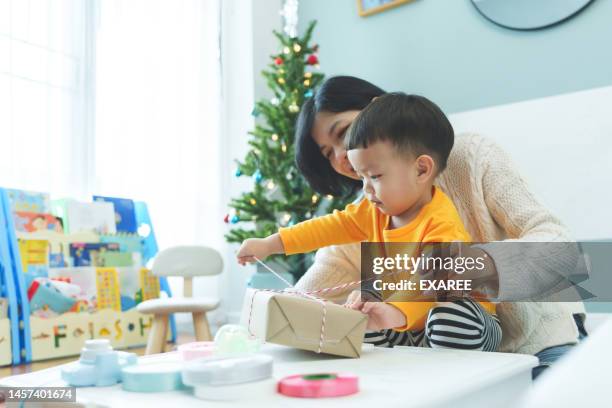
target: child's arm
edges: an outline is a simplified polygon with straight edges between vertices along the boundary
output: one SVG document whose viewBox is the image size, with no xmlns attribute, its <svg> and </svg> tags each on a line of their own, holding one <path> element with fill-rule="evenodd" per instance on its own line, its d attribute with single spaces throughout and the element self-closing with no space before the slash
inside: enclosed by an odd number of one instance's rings
<svg viewBox="0 0 612 408">
<path fill-rule="evenodd" d="M 278 233 L 263 239 L 249 239 L 244 241 L 237 255 L 239 263 L 253 262 L 255 257 L 262 259 L 273 254 L 292 254 L 309 252 L 325 246 L 343 244 L 362 241 L 369 237 L 373 221 L 372 214 L 373 208 L 366 199 L 357 205 L 348 205 L 344 211 L 335 211 L 331 214 L 303 222 L 289 228 L 280 228 Z"/>
<path fill-rule="evenodd" d="M 237 254 L 238 263 L 242 265 L 249 263 L 255 262 L 255 258 L 261 259 L 265 259 L 267 256 L 275 254 L 281 254 L 285 253 L 282 241 L 279 234 L 277 233 L 262 239 L 254 238 L 248 239 L 243 242 Z"/>
</svg>

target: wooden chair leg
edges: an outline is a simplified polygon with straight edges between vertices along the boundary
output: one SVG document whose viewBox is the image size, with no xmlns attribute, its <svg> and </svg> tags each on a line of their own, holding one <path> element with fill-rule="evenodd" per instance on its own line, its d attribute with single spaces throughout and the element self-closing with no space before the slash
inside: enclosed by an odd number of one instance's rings
<svg viewBox="0 0 612 408">
<path fill-rule="evenodd" d="M 151 329 L 149 333 L 145 355 L 153 354 L 162 353 L 166 342 L 168 323 L 168 315 L 154 315 L 153 321 Z"/>
<path fill-rule="evenodd" d="M 192 313 L 193 318 L 195 333 L 196 341 L 211 341 L 212 339 L 208 322 L 205 311 L 198 313 Z"/>
</svg>

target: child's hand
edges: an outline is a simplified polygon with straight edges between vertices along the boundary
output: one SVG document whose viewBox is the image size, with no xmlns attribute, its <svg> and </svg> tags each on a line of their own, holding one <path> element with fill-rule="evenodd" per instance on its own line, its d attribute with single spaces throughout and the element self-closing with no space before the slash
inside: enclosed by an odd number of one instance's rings
<svg viewBox="0 0 612 408">
<path fill-rule="evenodd" d="M 359 310 L 363 313 L 368 315 L 367 330 L 380 330 L 401 327 L 406 325 L 406 317 L 399 309 L 387 303 L 381 302 L 366 302 L 364 303 L 360 300 L 352 304 L 356 307 L 350 307 L 356 310 Z"/>
<path fill-rule="evenodd" d="M 279 234 L 274 234 L 264 239 L 256 238 L 251 238 L 244 241 L 238 251 L 237 256 L 238 263 L 242 265 L 255 262 L 255 258 L 262 260 L 268 256 L 273 254 L 284 253 L 284 248 L 281 240 Z"/>
</svg>

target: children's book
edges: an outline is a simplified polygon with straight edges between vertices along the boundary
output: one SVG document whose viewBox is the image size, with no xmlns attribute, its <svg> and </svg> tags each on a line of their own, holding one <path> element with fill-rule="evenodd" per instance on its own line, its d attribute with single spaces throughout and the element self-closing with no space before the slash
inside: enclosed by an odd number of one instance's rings
<svg viewBox="0 0 612 408">
<path fill-rule="evenodd" d="M 142 301 L 150 299 L 158 298 L 160 295 L 160 287 L 159 278 L 153 274 L 149 269 L 145 268 L 140 268 L 140 281 L 141 297 Z"/>
<path fill-rule="evenodd" d="M 70 243 L 70 256 L 72 259 L 73 266 L 77 267 L 86 266 L 104 266 L 104 262 L 101 256 L 102 253 L 111 251 L 118 252 L 120 248 L 119 244 L 115 243 Z"/>
<path fill-rule="evenodd" d="M 118 274 L 116 268 L 96 268 L 96 280 L 97 306 L 98 310 L 110 308 L 117 311 L 121 311 L 121 304 L 119 284 Z"/>
<path fill-rule="evenodd" d="M 99 258 L 101 263 L 102 264 L 97 266 L 113 267 L 130 267 L 134 265 L 132 253 L 121 252 L 111 251 L 104 251 L 99 254 Z"/>
<path fill-rule="evenodd" d="M 50 214 L 45 214 L 21 211 L 13 211 L 13 217 L 15 224 L 15 230 L 22 232 L 27 232 L 46 231 L 48 230 L 63 233 L 63 227 L 60 219 Z"/>
<path fill-rule="evenodd" d="M 130 199 L 99 196 L 94 196 L 93 198 L 95 202 L 109 202 L 113 204 L 115 213 L 116 228 L 117 232 L 124 233 L 137 233 L 138 226 L 136 220 L 135 206 L 134 201 Z"/>
<path fill-rule="evenodd" d="M 7 194 L 10 202 L 12 211 L 20 211 L 38 213 L 46 214 L 51 212 L 50 197 L 47 193 L 36 192 L 14 189 L 6 189 Z"/>
<path fill-rule="evenodd" d="M 102 202 L 85 203 L 72 200 L 65 203 L 65 209 L 67 221 L 66 226 L 70 229 L 66 232 L 72 233 L 85 232 L 94 232 L 98 234 L 116 234 L 116 228 L 114 208 L 112 203 Z"/>
</svg>

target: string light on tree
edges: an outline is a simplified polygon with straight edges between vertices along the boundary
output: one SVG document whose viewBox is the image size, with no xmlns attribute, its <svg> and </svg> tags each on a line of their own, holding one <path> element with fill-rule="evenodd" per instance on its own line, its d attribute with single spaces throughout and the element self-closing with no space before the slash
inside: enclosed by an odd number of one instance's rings
<svg viewBox="0 0 612 408">
<path fill-rule="evenodd" d="M 286 223 L 291 219 L 291 215 L 289 213 L 285 213 L 283 217 L 283 221 Z"/>
<path fill-rule="evenodd" d="M 293 102 L 289 107 L 289 111 L 293 113 L 297 113 L 299 110 L 299 108 L 295 102 Z"/>
<path fill-rule="evenodd" d="M 250 204 L 252 205 L 256 205 L 257 203 L 257 201 L 253 198 L 250 199 Z"/>
<path fill-rule="evenodd" d="M 271 180 L 269 180 L 267 184 L 268 191 L 269 190 L 273 190 L 275 187 L 275 183 Z"/>
<path fill-rule="evenodd" d="M 282 152 L 285 153 L 287 151 L 287 147 L 286 144 L 283 143 L 281 147 Z"/>
<path fill-rule="evenodd" d="M 315 204 L 318 202 L 319 198 L 320 197 L 316 194 L 313 194 L 311 198 L 312 203 Z"/>
<path fill-rule="evenodd" d="M 285 79 L 283 77 L 279 77 L 277 81 L 278 81 L 278 83 L 282 85 L 286 83 Z"/>
<path fill-rule="evenodd" d="M 300 52 L 302 48 L 301 47 L 298 43 L 296 43 L 293 45 L 293 49 L 295 53 L 299 53 Z"/>
</svg>

